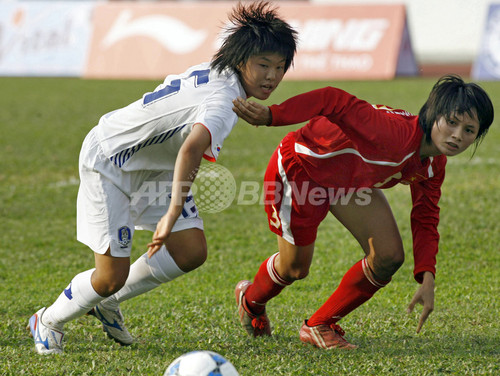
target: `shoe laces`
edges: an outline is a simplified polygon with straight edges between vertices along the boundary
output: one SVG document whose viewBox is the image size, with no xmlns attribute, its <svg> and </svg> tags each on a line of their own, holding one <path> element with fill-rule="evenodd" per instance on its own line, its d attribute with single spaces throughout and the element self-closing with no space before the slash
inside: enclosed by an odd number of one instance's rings
<svg viewBox="0 0 500 376">
<path fill-rule="evenodd" d="M 267 325 L 266 321 L 261 319 L 257 317 L 252 319 L 252 327 L 253 327 L 257 329 L 263 330 L 266 326 Z"/>
<path fill-rule="evenodd" d="M 342 338 L 345 334 L 345 331 L 340 327 L 341 326 L 335 323 L 331 323 L 333 324 L 330 324 L 330 328 L 334 331 L 337 332 Z"/>
</svg>

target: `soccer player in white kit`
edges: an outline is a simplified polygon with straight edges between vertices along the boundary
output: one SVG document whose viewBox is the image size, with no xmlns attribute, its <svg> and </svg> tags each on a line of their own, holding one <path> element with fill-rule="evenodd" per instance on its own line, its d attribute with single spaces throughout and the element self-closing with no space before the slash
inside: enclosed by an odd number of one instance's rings
<svg viewBox="0 0 500 376">
<path fill-rule="evenodd" d="M 77 239 L 91 248 L 95 256 L 95 268 L 77 274 L 51 306 L 41 308 L 30 318 L 28 327 L 34 339 L 36 351 L 41 354 L 62 353 L 63 324 L 87 313 L 92 314 L 100 320 L 107 335 L 122 345 L 130 345 L 134 340 L 124 325 L 123 316 L 118 306 L 121 302 L 146 292 L 201 266 L 207 258 L 207 249 L 202 220 L 199 216 L 190 188 L 203 157 L 211 161 L 216 161 L 224 141 L 239 119 L 232 109 L 232 100 L 238 97 L 267 99 L 280 82 L 292 62 L 296 49 L 297 32 L 278 16 L 276 9 L 266 2 L 256 2 L 246 5 L 238 4 L 233 10 L 225 39 L 210 63 L 199 64 L 178 75 L 170 75 L 153 91 L 127 106 L 104 115 L 84 140 L 79 159 L 80 183 L 77 202 Z M 130 258 L 134 229 L 146 229 L 154 232 L 148 251 L 130 266 Z M 156 185 L 156 193 L 150 189 Z"/>
</svg>

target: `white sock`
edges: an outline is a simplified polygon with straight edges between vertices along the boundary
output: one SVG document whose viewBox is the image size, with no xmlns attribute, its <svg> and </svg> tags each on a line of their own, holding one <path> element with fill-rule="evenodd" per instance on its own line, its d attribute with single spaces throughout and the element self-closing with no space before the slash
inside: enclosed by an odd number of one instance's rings
<svg viewBox="0 0 500 376">
<path fill-rule="evenodd" d="M 69 321 L 85 314 L 104 298 L 96 293 L 91 283 L 91 278 L 92 274 L 95 269 L 91 269 L 76 275 L 65 290 L 64 290 L 53 304 L 44 311 L 42 320 L 44 324 L 57 329 L 62 330 L 64 324 Z"/>
<path fill-rule="evenodd" d="M 165 247 L 165 245 L 150 258 L 145 253 L 131 265 L 128 278 L 124 286 L 118 292 L 107 298 L 102 303 L 107 309 L 116 310 L 121 302 L 142 294 L 153 289 L 182 275 L 185 274 L 177 265 Z"/>
</svg>

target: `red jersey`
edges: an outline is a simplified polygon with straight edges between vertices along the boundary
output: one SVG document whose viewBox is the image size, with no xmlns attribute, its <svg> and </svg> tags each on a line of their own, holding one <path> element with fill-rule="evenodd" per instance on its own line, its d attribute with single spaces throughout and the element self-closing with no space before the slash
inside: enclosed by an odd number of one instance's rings
<svg viewBox="0 0 500 376">
<path fill-rule="evenodd" d="M 446 157 L 442 155 L 421 160 L 419 150 L 424 134 L 418 123 L 418 117 L 402 110 L 397 110 L 384 106 L 374 106 L 340 89 L 329 87 L 309 92 L 293 97 L 279 105 L 270 106 L 273 126 L 294 124 L 309 120 L 307 124 L 286 138 L 283 142 L 293 142 L 296 158 L 313 181 L 325 187 L 342 188 L 389 188 L 398 183 L 409 184 L 411 188 L 413 207 L 411 215 L 414 260 L 415 264 L 414 275 L 418 282 L 422 282 L 423 272 L 430 271 L 435 274 L 436 255 L 438 251 L 439 234 L 437 230 L 439 219 L 439 201 L 445 173 Z"/>
</svg>

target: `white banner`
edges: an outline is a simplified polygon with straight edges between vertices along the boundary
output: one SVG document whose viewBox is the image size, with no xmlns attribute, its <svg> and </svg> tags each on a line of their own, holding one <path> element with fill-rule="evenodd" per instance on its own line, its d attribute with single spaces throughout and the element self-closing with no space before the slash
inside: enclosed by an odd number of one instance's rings
<svg viewBox="0 0 500 376">
<path fill-rule="evenodd" d="M 472 68 L 472 77 L 476 80 L 500 80 L 500 4 L 491 4 L 488 12 L 488 16 L 481 44 L 480 52 Z"/>
<path fill-rule="evenodd" d="M 93 2 L 44 2 L 14 2 L 1 4 L 0 21 L 0 75 L 19 76 L 33 75 L 40 76 L 81 76 L 84 70 L 92 27 L 92 10 L 94 6 Z"/>
</svg>

